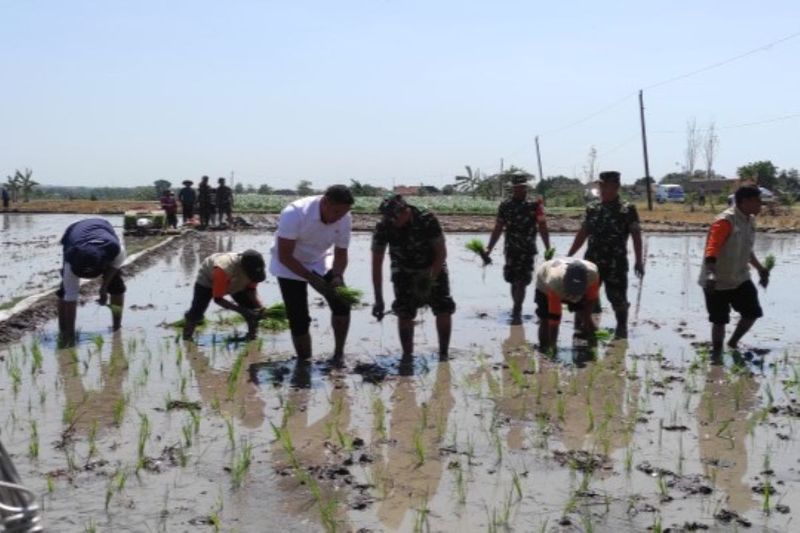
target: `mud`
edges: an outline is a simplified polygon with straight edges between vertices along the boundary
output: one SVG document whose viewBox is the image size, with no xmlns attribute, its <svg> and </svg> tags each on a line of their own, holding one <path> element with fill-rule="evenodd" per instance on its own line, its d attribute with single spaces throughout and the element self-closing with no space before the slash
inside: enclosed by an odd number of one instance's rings
<svg viewBox="0 0 800 533">
<path fill-rule="evenodd" d="M 333 343 L 326 308 L 311 307 L 315 361 L 297 365 L 288 332 L 262 332 L 256 343 L 226 343 L 237 336 L 236 327 L 212 309 L 197 345 L 181 343 L 174 329 L 157 326 L 177 321 L 188 306 L 198 263 L 208 252 L 254 248 L 267 252 L 272 235 L 258 231 L 191 235 L 172 241 L 129 275 L 123 331 L 110 335 L 108 312 L 89 303 L 78 310 L 81 343 L 73 350 L 55 350 L 56 321 L 48 320 L 1 350 L 0 407 L 3 439 L 27 485 L 41 497 L 46 525 L 62 531 L 107 530 L 263 530 L 276 523 L 285 531 L 344 530 L 403 530 L 642 531 L 652 528 L 724 530 L 749 524 L 767 531 L 791 530 L 794 509 L 800 504 L 796 430 L 800 336 L 796 327 L 792 287 L 800 260 L 796 237 L 759 236 L 757 253 L 774 252 L 779 259 L 770 288 L 760 293 L 766 317 L 757 322 L 740 353 L 727 353 L 720 364 L 712 364 L 707 349 L 708 328 L 701 293 L 695 282 L 703 236 L 650 236 L 645 283 L 631 282 L 631 337 L 626 341 L 604 341 L 595 353 L 571 346 L 572 318 L 565 315 L 560 348 L 553 358 L 536 352 L 532 294 L 526 298 L 524 325 L 510 327 L 508 290 L 499 264 L 483 268 L 463 244 L 474 235 L 448 236 L 450 270 L 457 307 L 450 361 L 438 361 L 434 320 L 429 311 L 419 314 L 416 337 L 417 356 L 410 366 L 401 362 L 394 316 L 376 323 L 366 306 L 354 310 L 344 369 L 326 363 Z M 371 299 L 367 235 L 354 235 L 347 280 Z M 271 277 L 258 291 L 266 305 L 279 300 L 279 289 Z M 554 235 L 556 248 L 567 249 L 571 236 Z M 614 325 L 606 311 L 601 326 Z"/>
</svg>

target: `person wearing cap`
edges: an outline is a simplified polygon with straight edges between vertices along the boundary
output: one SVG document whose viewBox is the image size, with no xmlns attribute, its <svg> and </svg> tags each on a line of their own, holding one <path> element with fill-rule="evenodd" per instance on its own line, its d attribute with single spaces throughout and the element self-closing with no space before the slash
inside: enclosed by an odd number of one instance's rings
<svg viewBox="0 0 800 533">
<path fill-rule="evenodd" d="M 517 170 L 511 177 L 512 196 L 499 204 L 495 225 L 490 237 L 484 260 L 488 262 L 490 255 L 505 228 L 504 248 L 505 262 L 503 270 L 504 279 L 511 285 L 512 306 L 511 321 L 512 325 L 521 324 L 522 309 L 527 287 L 531 282 L 537 249 L 536 245 L 537 229 L 546 250 L 550 247 L 549 235 L 543 203 L 539 200 L 528 198 L 528 174 Z"/>
<path fill-rule="evenodd" d="M 757 186 L 749 185 L 738 188 L 734 195 L 734 205 L 719 214 L 709 229 L 706 242 L 699 280 L 699 284 L 703 287 L 707 309 L 712 327 L 712 353 L 717 357 L 721 355 L 726 325 L 730 320 L 731 307 L 742 315 L 728 342 L 729 348 L 736 349 L 740 340 L 763 314 L 759 303 L 757 291 L 751 279 L 750 265 L 759 273 L 761 286 L 767 287 L 769 280 L 769 272 L 760 262 L 753 252 L 755 237 L 755 218 L 761 211 L 761 192 Z"/>
<path fill-rule="evenodd" d="M 197 199 L 198 201 L 200 221 L 200 227 L 204 229 L 209 226 L 213 202 L 212 196 L 213 190 L 209 184 L 209 177 L 204 175 L 201 179 L 198 189 Z"/>
<path fill-rule="evenodd" d="M 194 209 L 197 196 L 196 191 L 192 188 L 193 182 L 192 180 L 185 180 L 181 183 L 185 186 L 179 190 L 178 199 L 180 201 L 182 209 L 182 220 L 184 224 L 190 223 L 194 216 Z"/>
<path fill-rule="evenodd" d="M 65 346 L 74 345 L 77 303 L 81 279 L 90 279 L 102 277 L 97 303 L 103 306 L 107 305 L 109 298 L 112 317 L 112 330 L 120 329 L 124 302 L 125 286 L 120 269 L 126 257 L 125 249 L 110 223 L 102 218 L 90 218 L 73 223 L 67 227 L 60 242 L 63 250 L 62 281 L 57 292 L 60 345 Z"/>
<path fill-rule="evenodd" d="M 600 275 L 601 283 L 605 285 L 605 293 L 614 311 L 616 319 L 615 338 L 627 338 L 627 328 L 629 303 L 627 296 L 629 266 L 627 246 L 628 236 L 632 238 L 635 257 L 634 271 L 638 278 L 644 277 L 644 265 L 642 251 L 642 239 L 639 218 L 635 205 L 621 200 L 619 196 L 620 182 L 620 173 L 616 171 L 605 171 L 600 173 L 598 186 L 600 198 L 587 206 L 583 222 L 568 253 L 569 257 L 574 255 L 589 238 L 584 258 L 596 264 Z"/>
<path fill-rule="evenodd" d="M 539 320 L 539 338 L 540 350 L 546 351 L 556 348 L 558 331 L 562 314 L 562 304 L 567 303 L 570 310 L 576 312 L 580 320 L 576 320 L 576 329 L 591 342 L 594 340 L 595 325 L 591 315 L 599 296 L 600 277 L 597 266 L 592 262 L 575 258 L 554 258 L 543 263 L 536 269 L 536 313 Z"/>
<path fill-rule="evenodd" d="M 171 189 L 167 189 L 163 191 L 160 201 L 161 206 L 165 213 L 166 219 L 165 229 L 167 227 L 177 228 L 177 202 Z"/>
<path fill-rule="evenodd" d="M 333 185 L 327 189 L 323 195 L 311 196 L 296 200 L 285 207 L 280 215 L 273 245 L 271 249 L 270 272 L 277 277 L 283 300 L 285 305 L 295 351 L 299 361 L 309 361 L 312 356 L 312 344 L 309 329 L 311 320 L 309 312 L 307 288 L 309 284 L 325 298 L 331 310 L 331 324 L 334 336 L 334 346 L 333 362 L 339 364 L 343 361 L 344 347 L 350 323 L 350 305 L 336 295 L 335 288 L 344 285 L 344 274 L 348 264 L 348 249 L 351 235 L 352 219 L 350 211 L 355 200 L 349 188 L 343 185 Z"/>
<path fill-rule="evenodd" d="M 451 318 L 456 306 L 451 296 L 446 259 L 447 253 L 444 234 L 439 222 L 434 214 L 406 203 L 401 195 L 391 195 L 383 200 L 379 207 L 383 219 L 376 224 L 372 239 L 372 276 L 375 298 L 372 313 L 379 321 L 383 318 L 385 307 L 383 296 L 383 262 L 387 246 L 389 247 L 391 275 L 395 296 L 392 308 L 398 319 L 398 331 L 404 359 L 410 359 L 413 353 L 414 319 L 419 308 L 429 304 L 436 319 L 440 360 L 447 360 L 452 326 Z"/>
<path fill-rule="evenodd" d="M 219 306 L 238 313 L 244 317 L 248 326 L 247 340 L 256 339 L 258 324 L 264 311 L 257 295 L 257 285 L 266 279 L 264 258 L 259 252 L 252 250 L 240 252 L 215 253 L 202 260 L 196 279 L 191 307 L 185 314 L 185 322 L 183 330 L 183 340 L 192 340 L 197 325 L 201 322 L 212 299 Z M 229 294 L 233 301 L 224 297 Z"/>
<path fill-rule="evenodd" d="M 232 208 L 233 202 L 233 192 L 231 188 L 226 185 L 225 178 L 220 177 L 218 180 L 218 186 L 216 190 L 216 204 L 218 212 L 219 222 L 222 225 L 224 221 L 231 227 L 233 224 Z"/>
</svg>

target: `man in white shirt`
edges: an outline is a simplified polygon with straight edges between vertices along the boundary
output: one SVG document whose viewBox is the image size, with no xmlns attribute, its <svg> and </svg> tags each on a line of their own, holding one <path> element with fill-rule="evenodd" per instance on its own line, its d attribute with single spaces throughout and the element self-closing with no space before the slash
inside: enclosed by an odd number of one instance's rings
<svg viewBox="0 0 800 533">
<path fill-rule="evenodd" d="M 348 252 L 352 223 L 350 212 L 354 199 L 349 189 L 343 185 L 335 185 L 328 188 L 324 195 L 302 198 L 291 203 L 281 212 L 271 253 L 270 272 L 278 279 L 290 326 L 295 351 L 299 360 L 308 361 L 312 356 L 312 345 L 309 331 L 310 319 L 307 296 L 308 283 L 326 299 L 332 313 L 331 323 L 335 342 L 333 361 L 341 364 L 350 321 L 350 305 L 338 298 L 335 292 L 336 287 L 344 285 L 343 275 L 348 263 Z"/>
<path fill-rule="evenodd" d="M 120 328 L 126 287 L 121 275 L 120 269 L 126 258 L 126 253 L 122 244 L 108 221 L 98 218 L 90 218 L 73 223 L 66 229 L 61 241 L 63 252 L 62 282 L 57 294 L 59 299 L 58 310 L 60 341 L 62 346 L 72 346 L 75 341 L 76 310 L 81 278 L 90 279 L 102 276 L 97 303 L 105 306 L 110 298 L 110 306 L 112 314 L 112 329 L 116 331 Z"/>
</svg>

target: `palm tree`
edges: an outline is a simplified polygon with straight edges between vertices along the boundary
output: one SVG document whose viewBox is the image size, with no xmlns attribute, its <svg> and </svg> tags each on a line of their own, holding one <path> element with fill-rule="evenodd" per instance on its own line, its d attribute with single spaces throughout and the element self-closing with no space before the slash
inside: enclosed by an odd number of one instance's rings
<svg viewBox="0 0 800 533">
<path fill-rule="evenodd" d="M 455 178 L 456 182 L 455 187 L 458 191 L 469 193 L 475 198 L 480 188 L 482 180 L 483 180 L 481 171 L 477 169 L 473 172 L 472 168 L 467 164 L 465 168 L 467 172 L 467 176 L 456 176 Z"/>
<path fill-rule="evenodd" d="M 24 174 L 17 170 L 14 178 L 19 180 L 19 187 L 22 192 L 24 202 L 29 202 L 30 193 L 40 184 L 32 179 L 33 170 L 26 168 Z"/>
<path fill-rule="evenodd" d="M 20 175 L 18 171 L 13 177 L 9 175 L 7 178 L 8 187 L 11 201 L 16 202 L 18 197 L 18 193 L 21 184 Z"/>
</svg>

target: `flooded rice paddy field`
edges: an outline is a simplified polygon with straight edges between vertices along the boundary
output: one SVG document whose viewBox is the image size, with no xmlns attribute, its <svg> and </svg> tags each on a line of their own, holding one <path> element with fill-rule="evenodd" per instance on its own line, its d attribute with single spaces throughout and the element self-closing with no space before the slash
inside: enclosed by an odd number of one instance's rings
<svg viewBox="0 0 800 533">
<path fill-rule="evenodd" d="M 0 221 L 0 250 L 0 309 L 8 307 L 20 299 L 60 283 L 61 249 L 59 243 L 65 228 L 73 222 L 87 216 L 69 215 L 14 214 L 2 213 Z M 104 216 L 118 231 L 121 236 L 122 216 Z"/>
<path fill-rule="evenodd" d="M 173 244 L 152 267 L 129 279 L 123 331 L 109 334 L 110 316 L 89 301 L 77 311 L 82 343 L 74 350 L 55 349 L 56 322 L 52 320 L 17 344 L 1 349 L 0 431 L 26 484 L 39 495 L 46 523 L 52 530 L 169 531 L 363 530 L 382 531 L 642 531 L 648 528 L 684 528 L 791 530 L 800 504 L 796 398 L 800 388 L 800 338 L 792 289 L 800 261 L 797 237 L 759 235 L 757 253 L 773 252 L 779 260 L 768 291 L 759 290 L 766 317 L 756 324 L 741 354 L 726 354 L 723 366 L 711 364 L 705 344 L 709 329 L 696 279 L 704 236 L 647 236 L 648 270 L 643 286 L 631 282 L 631 339 L 602 343 L 595 354 L 571 347 L 572 320 L 566 316 L 556 357 L 536 353 L 532 289 L 528 295 L 523 326 L 508 326 L 509 298 L 500 263 L 483 269 L 463 244 L 475 235 L 449 235 L 451 277 L 457 306 L 450 362 L 438 362 L 434 321 L 429 311 L 420 314 L 414 366 L 401 367 L 394 317 L 375 322 L 367 305 L 353 312 L 345 369 L 331 369 L 324 363 L 333 345 L 327 310 L 312 305 L 315 362 L 309 369 L 294 365 L 288 332 L 263 334 L 250 345 L 232 343 L 233 327 L 217 325 L 214 310 L 197 346 L 181 342 L 167 323 L 180 319 L 189 303 L 198 262 L 210 252 L 254 248 L 267 253 L 271 234 L 189 234 Z M 369 235 L 354 235 L 347 280 L 371 301 Z M 280 298 L 273 278 L 259 288 L 262 299 L 270 305 Z M 567 250 L 572 237 L 556 235 L 557 249 Z M 601 325 L 614 326 L 607 311 Z"/>
</svg>

